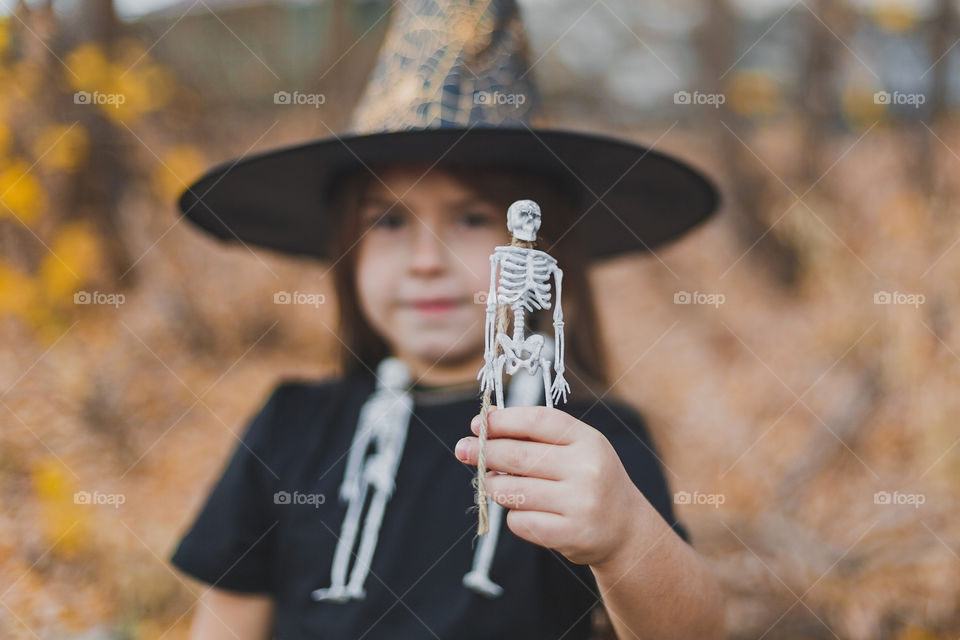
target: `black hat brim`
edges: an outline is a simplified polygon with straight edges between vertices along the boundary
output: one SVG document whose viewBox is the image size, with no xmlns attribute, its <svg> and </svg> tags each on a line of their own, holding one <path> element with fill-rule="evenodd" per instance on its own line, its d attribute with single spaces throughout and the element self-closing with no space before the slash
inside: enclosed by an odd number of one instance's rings
<svg viewBox="0 0 960 640">
<path fill-rule="evenodd" d="M 580 195 L 580 213 L 587 212 L 573 231 L 590 260 L 609 258 L 629 251 L 646 251 L 674 239 L 710 216 L 719 205 L 719 194 L 707 176 L 671 156 L 615 138 L 564 130 L 478 126 L 457 128 L 424 129 L 332 137 L 254 155 L 214 167 L 183 192 L 177 204 L 190 221 L 221 240 L 254 244 L 290 254 L 325 259 L 331 228 L 328 193 L 344 172 L 383 162 L 417 162 L 466 165 L 542 173 L 556 177 Z"/>
</svg>

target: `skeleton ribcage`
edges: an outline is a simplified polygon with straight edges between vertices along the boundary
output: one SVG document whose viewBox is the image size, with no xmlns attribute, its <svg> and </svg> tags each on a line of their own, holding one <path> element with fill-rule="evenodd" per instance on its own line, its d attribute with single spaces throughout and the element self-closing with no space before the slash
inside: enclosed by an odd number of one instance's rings
<svg viewBox="0 0 960 640">
<path fill-rule="evenodd" d="M 524 309 L 529 312 L 538 309 L 550 309 L 551 299 L 549 279 L 557 260 L 542 251 L 517 247 L 497 247 L 496 251 L 500 258 L 500 273 L 498 293 L 499 300 L 509 305 L 513 310 Z"/>
</svg>

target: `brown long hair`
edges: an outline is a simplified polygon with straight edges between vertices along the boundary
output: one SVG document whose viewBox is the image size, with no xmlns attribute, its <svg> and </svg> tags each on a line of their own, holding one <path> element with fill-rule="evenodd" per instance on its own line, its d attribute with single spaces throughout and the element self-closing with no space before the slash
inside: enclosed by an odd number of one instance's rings
<svg viewBox="0 0 960 640">
<path fill-rule="evenodd" d="M 607 387 L 606 363 L 600 340 L 592 290 L 587 275 L 588 261 L 573 232 L 568 233 L 579 214 L 579 202 L 575 192 L 565 188 L 563 182 L 551 176 L 470 166 L 444 165 L 441 169 L 504 211 L 504 224 L 508 206 L 518 199 L 531 199 L 539 204 L 543 213 L 537 247 L 550 253 L 563 271 L 564 353 L 567 380 L 571 387 L 571 396 L 584 398 L 584 390 L 600 395 Z M 329 239 L 328 254 L 333 262 L 332 271 L 339 315 L 341 374 L 346 375 L 374 370 L 381 359 L 391 354 L 388 345 L 366 320 L 360 308 L 356 286 L 357 245 L 363 231 L 359 209 L 363 194 L 384 166 L 371 165 L 370 170 L 362 169 L 343 175 L 328 200 L 332 208 L 334 221 Z M 530 329 L 544 334 L 552 325 L 552 311 L 540 310 L 529 316 Z"/>
</svg>

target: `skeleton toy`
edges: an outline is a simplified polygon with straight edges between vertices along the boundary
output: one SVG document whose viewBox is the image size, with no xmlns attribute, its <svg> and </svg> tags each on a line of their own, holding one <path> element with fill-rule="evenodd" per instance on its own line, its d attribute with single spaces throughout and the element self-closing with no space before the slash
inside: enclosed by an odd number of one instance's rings
<svg viewBox="0 0 960 640">
<path fill-rule="evenodd" d="M 561 303 L 562 272 L 554 258 L 545 252 L 521 245 L 518 241 L 534 243 L 541 221 L 540 207 L 532 200 L 519 200 L 510 205 L 507 214 L 507 226 L 515 239 L 511 246 L 498 246 L 490 257 L 491 275 L 486 311 L 484 364 L 477 377 L 481 380 L 481 391 L 496 390 L 497 406 L 504 406 L 502 372 L 512 375 L 521 367 L 533 374 L 542 369 L 548 407 L 561 398 L 565 402 L 569 387 L 564 378 L 564 358 L 563 321 Z M 556 280 L 557 298 L 553 314 L 553 323 L 556 343 L 555 380 L 550 384 L 549 361 L 541 356 L 545 337 L 537 333 L 525 337 L 525 311 L 550 308 L 550 276 Z M 508 304 L 513 314 L 513 336 L 509 336 L 496 326 L 498 303 Z M 497 288 L 497 264 L 500 268 L 499 288 Z M 503 349 L 503 354 L 496 356 L 498 346 Z"/>
<path fill-rule="evenodd" d="M 413 402 L 408 392 L 410 376 L 405 363 L 395 358 L 387 357 L 378 365 L 378 387 L 362 407 L 339 494 L 340 501 L 349 503 L 333 559 L 331 587 L 313 590 L 313 599 L 340 601 L 365 598 L 363 585 L 369 570 L 386 504 L 394 490 L 394 481 L 405 443 Z M 347 583 L 347 567 L 360 526 L 359 522 L 369 489 L 374 492 L 364 523 L 359 551 Z M 368 448 L 372 445 L 376 451 L 368 455 Z"/>
<path fill-rule="evenodd" d="M 487 414 L 490 404 L 490 392 L 496 390 L 496 406 L 504 408 L 503 387 L 503 372 L 512 376 L 522 368 L 529 374 L 542 376 L 546 407 L 562 398 L 565 403 L 569 387 L 564 378 L 564 340 L 561 301 L 562 272 L 554 258 L 542 251 L 533 248 L 541 220 L 540 207 L 532 200 L 519 200 L 510 205 L 507 212 L 507 226 L 514 237 L 510 246 L 498 246 L 490 257 L 491 275 L 486 311 L 484 364 L 477 376 L 481 381 L 483 403 L 481 408 L 480 447 L 477 476 L 474 482 L 478 492 L 477 501 L 479 514 L 478 535 L 484 535 L 488 529 L 485 483 L 486 466 L 484 454 L 487 430 Z M 525 313 L 541 309 L 549 309 L 551 304 L 550 277 L 555 278 L 557 294 L 553 315 L 555 342 L 555 378 L 551 386 L 550 361 L 544 352 L 545 337 L 540 334 L 525 335 Z M 506 306 L 513 312 L 513 336 L 506 333 Z M 498 264 L 500 268 L 499 286 L 497 276 Z"/>
</svg>

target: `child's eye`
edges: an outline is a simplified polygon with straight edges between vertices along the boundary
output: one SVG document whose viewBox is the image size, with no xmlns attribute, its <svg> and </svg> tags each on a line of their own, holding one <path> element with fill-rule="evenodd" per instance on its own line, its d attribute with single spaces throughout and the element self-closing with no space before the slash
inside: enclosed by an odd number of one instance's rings
<svg viewBox="0 0 960 640">
<path fill-rule="evenodd" d="M 471 212 L 465 214 L 461 217 L 462 221 L 468 226 L 478 227 L 483 226 L 487 226 L 493 223 L 493 219 L 489 214 L 478 212 Z"/>
<path fill-rule="evenodd" d="M 404 221 L 401 215 L 389 212 L 372 218 L 369 226 L 388 229 L 393 229 L 402 225 Z"/>
</svg>

